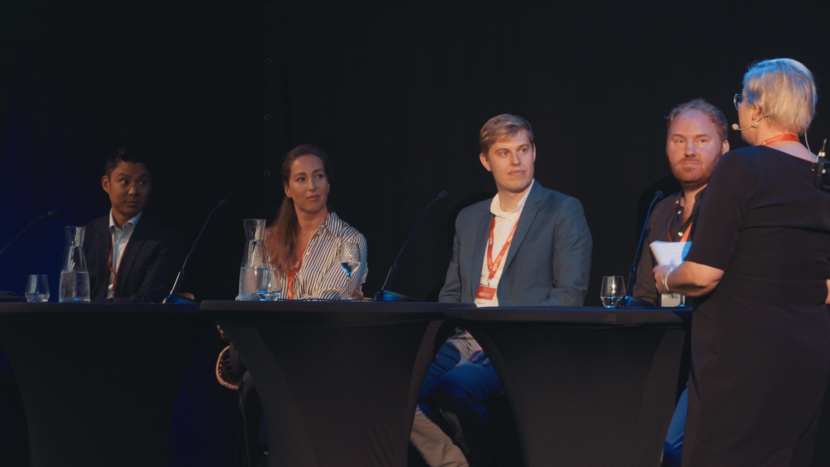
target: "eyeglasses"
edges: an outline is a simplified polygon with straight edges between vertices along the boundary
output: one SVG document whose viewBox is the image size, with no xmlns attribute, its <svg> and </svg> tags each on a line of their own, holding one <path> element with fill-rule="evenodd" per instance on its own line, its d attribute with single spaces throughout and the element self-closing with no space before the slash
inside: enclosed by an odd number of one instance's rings
<svg viewBox="0 0 830 467">
<path fill-rule="evenodd" d="M 738 109 L 739 111 L 739 106 L 740 106 L 743 100 L 743 93 L 739 93 L 734 95 L 733 100 L 734 105 L 737 111 Z"/>
</svg>

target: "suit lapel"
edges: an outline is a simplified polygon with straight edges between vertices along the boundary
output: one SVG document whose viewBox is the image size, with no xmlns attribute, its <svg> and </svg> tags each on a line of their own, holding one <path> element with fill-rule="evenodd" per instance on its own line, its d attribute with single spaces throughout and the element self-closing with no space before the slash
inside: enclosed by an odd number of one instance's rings
<svg viewBox="0 0 830 467">
<path fill-rule="evenodd" d="M 472 284 L 472 298 L 474 301 L 481 279 L 481 274 L 483 266 L 485 253 L 488 240 L 489 231 L 493 216 L 490 212 L 488 204 L 486 209 L 482 212 L 476 229 L 476 236 L 473 253 L 471 274 Z"/>
<path fill-rule="evenodd" d="M 117 280 L 114 296 L 119 297 L 123 296 L 123 290 L 129 278 L 130 271 L 144 244 L 147 237 L 147 233 L 151 227 L 149 220 L 142 216 L 135 228 L 132 234 L 125 250 L 123 259 L 120 263 L 118 281 Z"/>
<path fill-rule="evenodd" d="M 534 182 L 523 209 L 509 250 L 504 265 L 503 272 L 508 270 L 509 265 L 519 249 L 538 211 L 539 206 L 542 200 L 543 189 L 538 182 Z"/>
</svg>

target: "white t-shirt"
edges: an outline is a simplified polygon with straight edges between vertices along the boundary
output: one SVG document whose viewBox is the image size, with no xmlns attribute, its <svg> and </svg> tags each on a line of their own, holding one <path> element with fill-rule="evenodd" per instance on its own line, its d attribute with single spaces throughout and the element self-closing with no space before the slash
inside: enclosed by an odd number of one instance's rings
<svg viewBox="0 0 830 467">
<path fill-rule="evenodd" d="M 495 260 L 504 245 L 514 226 L 519 220 L 525 203 L 535 181 L 533 180 L 522 198 L 515 209 L 509 212 L 502 211 L 500 207 L 500 198 L 498 194 L 492 199 L 490 210 L 495 217 L 494 240 L 492 251 L 492 259 Z M 488 266 L 487 253 L 486 249 L 483 263 L 480 284 L 481 285 L 497 289 L 509 251 L 508 247 L 503 257 L 493 278 L 489 279 L 490 271 Z M 478 307 L 499 306 L 497 294 L 495 294 L 491 300 L 476 298 L 474 303 Z M 489 224 L 488 226 L 488 242 L 489 240 Z"/>
</svg>

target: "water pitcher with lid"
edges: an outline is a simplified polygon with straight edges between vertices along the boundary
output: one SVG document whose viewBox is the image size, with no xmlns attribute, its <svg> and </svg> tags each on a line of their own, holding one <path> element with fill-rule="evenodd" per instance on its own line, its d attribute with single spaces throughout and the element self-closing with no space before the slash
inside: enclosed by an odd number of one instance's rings
<svg viewBox="0 0 830 467">
<path fill-rule="evenodd" d="M 61 273 L 59 295 L 59 301 L 63 303 L 76 302 L 90 302 L 90 291 L 89 276 L 82 248 L 85 234 L 85 227 L 71 226 L 66 226 L 66 237 L 67 243 Z"/>
<path fill-rule="evenodd" d="M 246 236 L 246 243 L 243 252 L 239 281 L 239 300 L 261 300 L 263 296 L 268 294 L 270 275 L 269 265 L 264 243 L 265 229 L 266 223 L 265 219 L 244 219 L 243 224 Z"/>
</svg>

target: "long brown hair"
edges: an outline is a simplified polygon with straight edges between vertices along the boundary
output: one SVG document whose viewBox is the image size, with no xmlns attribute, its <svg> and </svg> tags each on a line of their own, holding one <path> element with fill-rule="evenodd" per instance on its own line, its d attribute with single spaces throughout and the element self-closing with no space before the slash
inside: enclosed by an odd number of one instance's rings
<svg viewBox="0 0 830 467">
<path fill-rule="evenodd" d="M 293 268 L 297 253 L 297 241 L 299 233 L 299 224 L 293 200 L 287 196 L 283 200 L 275 221 L 266 231 L 265 245 L 272 268 L 279 270 L 281 274 L 286 274 Z M 311 155 L 318 157 L 322 162 L 326 177 L 330 182 L 332 173 L 330 161 L 327 155 L 322 149 L 310 144 L 305 144 L 296 147 L 287 153 L 283 160 L 281 174 L 283 185 L 287 186 L 290 182 L 291 168 L 295 160 L 302 156 Z M 330 211 L 330 206 L 327 199 L 327 207 Z"/>
</svg>

